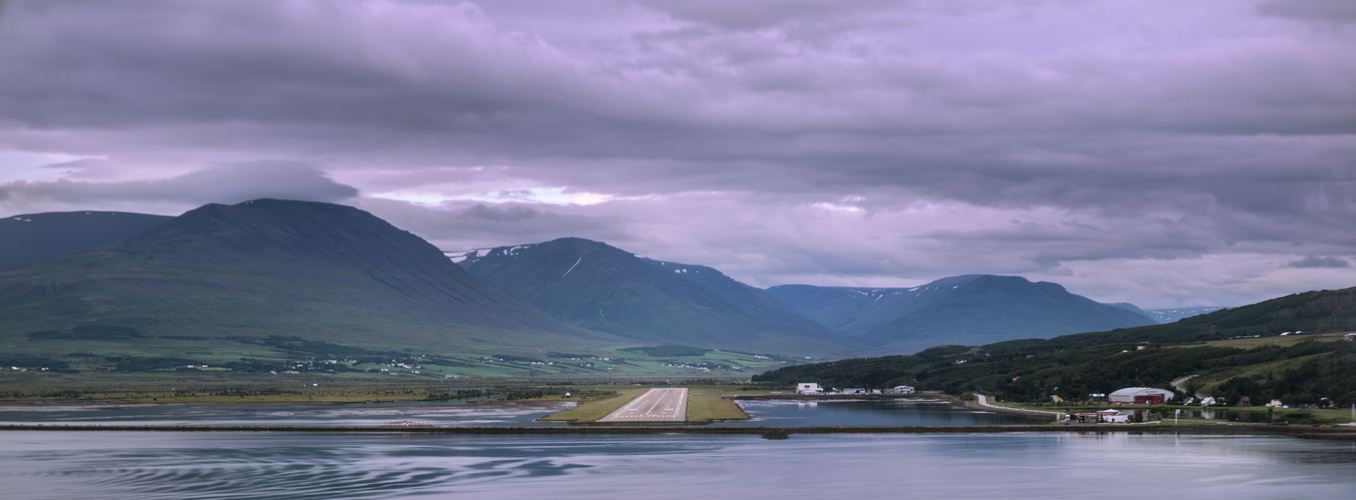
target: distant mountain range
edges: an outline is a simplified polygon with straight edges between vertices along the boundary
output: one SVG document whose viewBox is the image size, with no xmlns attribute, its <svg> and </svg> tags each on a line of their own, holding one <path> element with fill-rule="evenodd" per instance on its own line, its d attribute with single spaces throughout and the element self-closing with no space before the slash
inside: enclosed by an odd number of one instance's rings
<svg viewBox="0 0 1356 500">
<path fill-rule="evenodd" d="M 846 352 L 854 347 L 838 340 L 832 330 L 807 318 L 766 291 L 740 283 L 709 267 L 653 260 L 598 242 L 577 238 L 564 238 L 542 243 L 481 249 L 452 257 L 482 282 L 518 297 L 561 320 L 579 327 L 616 334 L 643 342 L 773 352 Z"/>
<path fill-rule="evenodd" d="M 787 302 L 807 316 L 835 329 L 843 336 L 879 353 L 909 353 L 937 345 L 952 344 L 972 345 L 1024 338 L 1048 338 L 1064 334 L 1148 325 L 1155 323 L 1144 315 L 1072 294 L 1057 284 L 1045 282 L 1033 283 L 1021 277 L 984 275 L 967 275 L 940 279 L 926 285 L 910 288 L 862 288 L 789 285 L 771 287 L 769 292 Z"/>
<path fill-rule="evenodd" d="M 518 299 L 485 286 L 443 256 L 434 246 L 359 209 L 333 204 L 258 199 L 237 205 L 208 205 L 163 222 L 121 242 L 40 259 L 0 273 L 0 339 L 63 337 L 92 325 L 123 334 L 188 337 L 292 335 L 320 341 L 391 345 L 438 346 L 504 345 L 534 346 L 610 342 L 616 339 L 563 324 Z"/>
<path fill-rule="evenodd" d="M 340 205 L 278 200 L 257 200 L 236 205 L 208 205 L 175 217 L 109 212 L 79 212 L 20 215 L 0 221 L 0 339 L 79 337 L 74 331 L 184 338 L 286 335 L 317 341 L 469 349 L 479 346 L 681 345 L 774 354 L 848 355 L 911 352 L 940 344 L 975 344 L 1146 325 L 1154 315 L 1129 305 L 1109 306 L 1072 294 L 1053 283 L 1033 283 L 1019 277 L 972 275 L 947 278 L 913 288 L 853 288 L 786 285 L 764 290 L 743 284 L 710 267 L 647 259 L 600 242 L 571 238 L 446 255 L 425 241 L 361 210 Z"/>
<path fill-rule="evenodd" d="M 1133 304 L 1127 303 L 1113 303 L 1107 305 L 1135 312 L 1149 318 L 1159 324 L 1171 323 L 1181 319 L 1217 311 L 1224 307 L 1196 307 L 1164 309 L 1143 310 Z"/>
<path fill-rule="evenodd" d="M 83 211 L 77 212 L 26 214 L 0 219 L 0 269 L 6 269 L 40 258 L 115 243 L 145 231 L 173 217 L 120 212 Z"/>
</svg>

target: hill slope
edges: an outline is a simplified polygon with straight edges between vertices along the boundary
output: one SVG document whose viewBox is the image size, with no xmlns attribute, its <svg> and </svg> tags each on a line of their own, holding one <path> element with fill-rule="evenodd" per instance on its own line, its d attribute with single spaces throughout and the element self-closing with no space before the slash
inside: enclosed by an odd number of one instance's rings
<svg viewBox="0 0 1356 500">
<path fill-rule="evenodd" d="M 59 212 L 21 215 L 0 219 L 0 269 L 7 269 L 32 260 L 114 243 L 143 232 L 173 217 L 119 212 L 84 211 L 80 212 Z"/>
<path fill-rule="evenodd" d="M 1021 277 L 982 275 L 948 277 L 915 288 L 837 288 L 796 285 L 774 287 L 768 290 L 809 316 L 829 325 L 850 338 L 880 351 L 905 353 L 945 344 L 979 344 L 1022 338 L 1047 338 L 1063 334 L 1147 325 L 1154 322 L 1145 316 L 1069 293 L 1057 284 L 1045 282 L 1033 283 Z"/>
<path fill-rule="evenodd" d="M 586 328 L 617 334 L 648 342 L 769 352 L 832 352 L 844 349 L 829 329 L 805 317 L 766 292 L 738 282 L 709 267 L 663 262 L 639 257 L 606 244 L 577 238 L 565 238 L 537 244 L 478 250 L 457 257 L 463 267 L 484 282 L 523 299 L 559 319 Z"/>
<path fill-rule="evenodd" d="M 332 204 L 258 199 L 234 206 L 206 205 L 119 243 L 50 258 L 0 272 L 0 336 L 11 340 L 33 331 L 64 332 L 82 326 L 98 325 L 126 328 L 149 335 L 194 337 L 292 335 L 314 340 L 446 347 L 477 344 L 518 345 L 571 344 L 593 335 L 563 324 L 516 299 L 485 287 L 423 240 L 356 208 Z"/>
</svg>

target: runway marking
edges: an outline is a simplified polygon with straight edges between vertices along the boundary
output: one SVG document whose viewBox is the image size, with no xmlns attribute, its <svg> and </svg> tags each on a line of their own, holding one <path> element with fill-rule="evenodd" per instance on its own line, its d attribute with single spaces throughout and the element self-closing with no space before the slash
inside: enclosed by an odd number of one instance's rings
<svg viewBox="0 0 1356 500">
<path fill-rule="evenodd" d="M 631 421 L 684 421 L 686 412 L 687 388 L 651 388 L 643 394 L 630 401 L 614 412 L 598 420 L 600 422 Z"/>
</svg>

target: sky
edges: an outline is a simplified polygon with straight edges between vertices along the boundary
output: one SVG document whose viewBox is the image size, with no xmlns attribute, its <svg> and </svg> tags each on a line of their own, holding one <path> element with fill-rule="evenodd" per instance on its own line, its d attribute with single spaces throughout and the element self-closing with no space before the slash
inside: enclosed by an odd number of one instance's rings
<svg viewBox="0 0 1356 500">
<path fill-rule="evenodd" d="M 1095 300 L 1157 308 L 1240 305 L 1307 290 L 1356 287 L 1356 2 L 1341 0 L 747 0 L 359 1 L 275 0 L 0 0 L 0 216 L 56 211 L 113 210 L 175 215 L 207 203 L 235 203 L 264 196 L 355 205 L 451 251 L 583 236 L 660 260 L 709 265 L 751 285 L 913 286 L 951 275 L 985 273 L 1055 282 Z"/>
</svg>

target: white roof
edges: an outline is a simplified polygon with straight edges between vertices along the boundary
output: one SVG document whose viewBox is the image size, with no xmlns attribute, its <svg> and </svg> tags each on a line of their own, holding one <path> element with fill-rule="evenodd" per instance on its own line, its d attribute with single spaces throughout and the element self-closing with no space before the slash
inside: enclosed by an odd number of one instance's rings
<svg viewBox="0 0 1356 500">
<path fill-rule="evenodd" d="M 1160 393 L 1169 395 L 1174 394 L 1170 391 L 1161 389 L 1142 387 L 1132 387 L 1128 388 L 1125 388 L 1115 391 L 1109 395 L 1113 397 L 1120 396 L 1131 396 L 1144 393 Z"/>
</svg>

